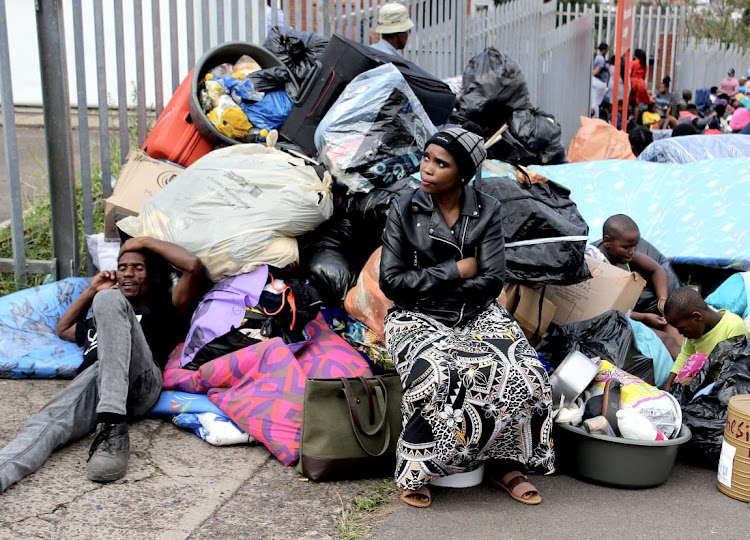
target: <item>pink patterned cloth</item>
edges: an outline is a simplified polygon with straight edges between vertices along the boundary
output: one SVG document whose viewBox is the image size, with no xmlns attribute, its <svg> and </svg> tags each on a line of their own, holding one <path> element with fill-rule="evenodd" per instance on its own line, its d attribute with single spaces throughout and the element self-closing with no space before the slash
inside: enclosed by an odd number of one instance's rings
<svg viewBox="0 0 750 540">
<path fill-rule="evenodd" d="M 284 465 L 289 466 L 298 461 L 304 391 L 306 378 L 370 377 L 372 373 L 367 363 L 358 352 L 329 328 L 321 315 L 305 326 L 310 338 L 305 342 L 288 345 L 279 338 L 270 339 L 218 358 L 201 366 L 197 371 L 179 368 L 181 347 L 175 349 L 166 366 L 164 373 L 164 389 L 207 394 L 209 399 L 231 418 L 241 429 L 266 446 Z"/>
</svg>

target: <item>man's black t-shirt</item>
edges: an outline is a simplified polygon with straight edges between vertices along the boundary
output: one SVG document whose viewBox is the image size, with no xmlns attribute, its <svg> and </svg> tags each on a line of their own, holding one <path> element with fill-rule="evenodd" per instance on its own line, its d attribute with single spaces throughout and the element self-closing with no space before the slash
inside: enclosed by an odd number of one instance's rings
<svg viewBox="0 0 750 540">
<path fill-rule="evenodd" d="M 140 323 L 146 340 L 152 352 L 153 360 L 163 369 L 170 353 L 177 344 L 185 338 L 187 328 L 186 321 L 181 317 L 172 303 L 169 294 L 158 298 L 150 300 L 148 304 L 134 309 L 135 314 Z M 77 324 L 75 338 L 77 344 L 84 347 L 83 355 L 84 360 L 76 373 L 80 373 L 88 367 L 97 361 L 97 334 L 93 318 L 83 319 Z"/>
</svg>

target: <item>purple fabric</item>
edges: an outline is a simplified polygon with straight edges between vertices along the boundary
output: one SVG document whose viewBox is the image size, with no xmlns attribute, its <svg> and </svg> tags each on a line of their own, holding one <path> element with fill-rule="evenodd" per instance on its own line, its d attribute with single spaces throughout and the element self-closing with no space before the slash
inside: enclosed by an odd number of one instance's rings
<svg viewBox="0 0 750 540">
<path fill-rule="evenodd" d="M 244 318 L 246 307 L 253 307 L 257 304 L 268 277 L 268 265 L 262 265 L 251 272 L 223 279 L 216 283 L 213 287 L 204 297 L 194 312 L 180 361 L 180 368 L 189 363 L 202 348 L 216 338 L 227 334 L 230 330 L 239 326 Z"/>
</svg>

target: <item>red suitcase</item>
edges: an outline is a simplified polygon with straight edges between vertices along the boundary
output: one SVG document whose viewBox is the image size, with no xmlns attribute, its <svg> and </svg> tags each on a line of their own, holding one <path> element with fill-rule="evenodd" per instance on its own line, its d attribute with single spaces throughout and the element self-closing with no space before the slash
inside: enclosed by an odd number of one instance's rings
<svg viewBox="0 0 750 540">
<path fill-rule="evenodd" d="M 206 140 L 199 134 L 192 121 L 189 110 L 189 101 L 193 69 L 182 82 L 157 120 L 142 147 L 151 158 L 158 159 L 165 159 L 174 163 L 187 167 L 213 149 L 213 144 Z"/>
</svg>

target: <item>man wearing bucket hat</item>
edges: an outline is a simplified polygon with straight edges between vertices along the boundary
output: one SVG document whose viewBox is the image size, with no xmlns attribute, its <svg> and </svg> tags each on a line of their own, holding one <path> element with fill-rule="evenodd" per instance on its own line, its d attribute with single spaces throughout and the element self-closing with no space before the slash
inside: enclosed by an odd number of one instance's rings
<svg viewBox="0 0 750 540">
<path fill-rule="evenodd" d="M 371 47 L 387 54 L 400 56 L 407 42 L 410 29 L 415 25 L 410 18 L 406 7 L 397 3 L 386 3 L 379 9 L 378 18 L 378 24 L 376 28 L 376 33 L 380 34 L 381 39 Z"/>
</svg>

